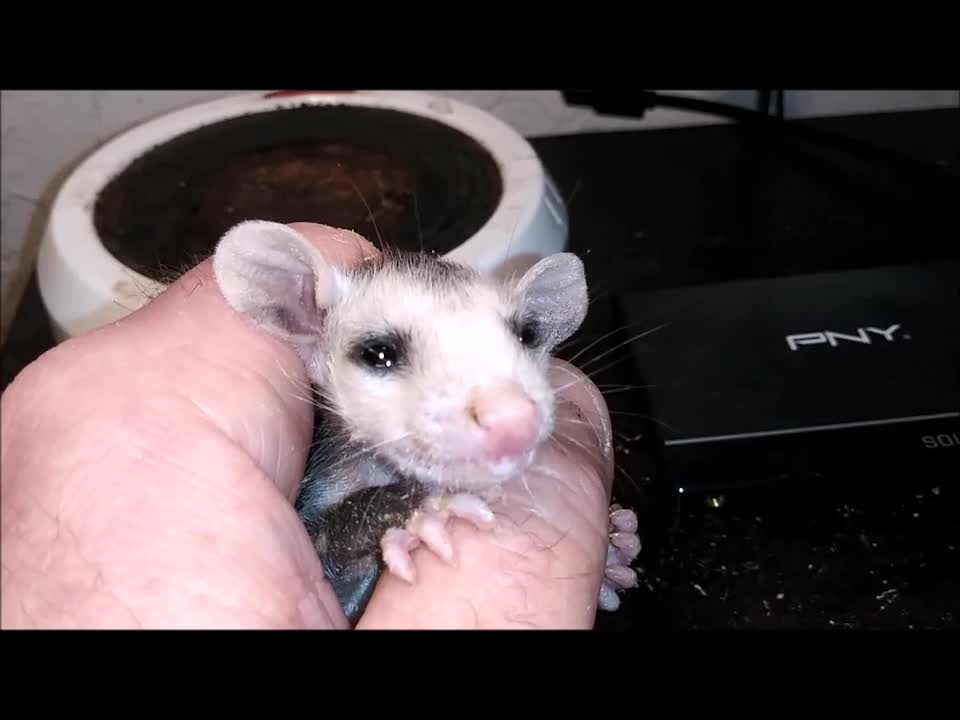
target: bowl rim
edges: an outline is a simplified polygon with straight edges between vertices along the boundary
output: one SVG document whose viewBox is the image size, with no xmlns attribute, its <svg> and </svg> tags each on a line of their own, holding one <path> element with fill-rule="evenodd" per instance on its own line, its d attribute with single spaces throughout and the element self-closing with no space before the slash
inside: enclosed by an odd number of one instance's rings
<svg viewBox="0 0 960 720">
<path fill-rule="evenodd" d="M 74 279 L 87 286 L 88 290 L 109 298 L 117 296 L 117 288 L 142 287 L 164 288 L 163 284 L 146 277 L 121 262 L 106 249 L 96 229 L 93 212 L 98 195 L 107 184 L 137 158 L 153 148 L 200 127 L 243 115 L 313 105 L 346 105 L 370 107 L 406 112 L 444 123 L 476 140 L 492 157 L 500 171 L 503 187 L 500 199 L 488 220 L 460 245 L 446 254 L 448 258 L 490 269 L 496 258 L 506 258 L 514 236 L 532 223 L 544 200 L 548 179 L 535 149 L 512 127 L 486 111 L 453 98 L 416 91 L 357 90 L 353 91 L 261 91 L 242 93 L 196 103 L 154 117 L 125 130 L 100 146 L 73 170 L 55 196 L 51 209 L 45 241 L 52 245 L 59 262 L 71 268 Z M 129 300 L 129 292 L 120 291 L 123 301 Z"/>
</svg>

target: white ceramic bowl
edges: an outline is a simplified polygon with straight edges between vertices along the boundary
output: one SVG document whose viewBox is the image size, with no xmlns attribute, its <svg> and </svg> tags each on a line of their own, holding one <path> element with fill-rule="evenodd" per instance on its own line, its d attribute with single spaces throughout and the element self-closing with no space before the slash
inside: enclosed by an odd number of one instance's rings
<svg viewBox="0 0 960 720">
<path fill-rule="evenodd" d="M 204 103 L 158 117 L 118 136 L 86 159 L 69 177 L 55 198 L 38 257 L 37 273 L 40 292 L 58 342 L 122 318 L 145 303 L 162 286 L 127 267 L 106 250 L 95 229 L 93 213 L 96 199 L 105 186 L 133 161 L 153 148 L 197 128 L 242 115 L 307 104 L 342 104 L 390 109 L 423 116 L 461 131 L 482 145 L 499 164 L 504 192 L 491 218 L 475 233 L 446 256 L 491 272 L 500 272 L 566 248 L 568 235 L 566 207 L 531 145 L 510 126 L 478 108 L 444 97 L 425 93 L 398 91 L 358 91 L 350 93 L 248 93 Z"/>
</svg>

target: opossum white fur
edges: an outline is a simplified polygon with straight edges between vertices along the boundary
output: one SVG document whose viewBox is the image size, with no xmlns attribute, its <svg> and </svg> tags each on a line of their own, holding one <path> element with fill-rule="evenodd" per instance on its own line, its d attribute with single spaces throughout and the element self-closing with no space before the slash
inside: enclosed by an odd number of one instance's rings
<svg viewBox="0 0 960 720">
<path fill-rule="evenodd" d="M 589 303 L 582 261 L 568 252 L 547 257 L 519 276 L 503 281 L 432 255 L 389 252 L 346 270 L 333 267 L 308 240 L 288 225 L 251 220 L 235 226 L 222 237 L 212 260 L 216 279 L 229 305 L 297 349 L 319 398 L 313 440 L 295 505 L 349 621 L 354 624 L 365 609 L 383 565 L 411 580 L 407 555 L 412 531 L 443 555 L 445 540 L 431 526 L 430 496 L 448 495 L 444 510 L 484 524 L 490 512 L 482 497 L 527 469 L 538 447 L 553 431 L 555 393 L 546 375 L 551 351 L 580 327 Z M 618 607 L 617 591 L 637 584 L 629 564 L 639 550 L 634 513 L 613 505 L 610 516 L 610 544 L 598 604 L 609 611 Z M 330 228 L 333 239 L 357 243 L 359 235 Z"/>
<path fill-rule="evenodd" d="M 347 270 L 331 266 L 311 243 L 288 225 L 252 220 L 235 226 L 222 238 L 214 256 L 214 270 L 227 302 L 262 328 L 296 346 L 326 408 L 338 417 L 353 446 L 371 449 L 401 472 L 437 489 L 476 490 L 499 484 L 525 469 L 535 449 L 553 430 L 554 394 L 546 375 L 550 351 L 578 328 L 586 314 L 588 297 L 582 262 L 574 255 L 566 252 L 543 259 L 523 275 L 505 282 L 435 256 L 389 252 Z M 515 383 L 535 404 L 539 417 L 536 441 L 524 456 L 496 462 L 481 458 L 470 438 L 470 403 L 475 394 L 503 383 Z M 369 364 L 379 347 L 386 350 L 381 368 Z"/>
</svg>

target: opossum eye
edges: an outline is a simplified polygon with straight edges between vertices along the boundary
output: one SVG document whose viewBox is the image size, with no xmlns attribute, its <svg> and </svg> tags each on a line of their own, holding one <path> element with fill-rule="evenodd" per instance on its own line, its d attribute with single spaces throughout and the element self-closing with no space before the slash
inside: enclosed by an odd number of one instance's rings
<svg viewBox="0 0 960 720">
<path fill-rule="evenodd" d="M 512 323 L 512 329 L 522 345 L 528 348 L 534 348 L 538 346 L 542 340 L 540 330 L 536 322 L 532 320 L 515 319 Z"/>
<path fill-rule="evenodd" d="M 539 341 L 539 335 L 537 326 L 531 322 L 523 325 L 521 329 L 520 338 L 522 344 L 529 347 L 533 347 L 537 345 Z"/>
<path fill-rule="evenodd" d="M 371 369 L 382 371 L 388 371 L 395 370 L 404 363 L 405 344 L 400 337 L 392 335 L 379 335 L 362 339 L 354 347 L 352 355 L 355 361 Z"/>
<path fill-rule="evenodd" d="M 396 350 L 393 346 L 384 344 L 372 344 L 364 347 L 361 354 L 362 359 L 364 363 L 371 367 L 379 369 L 386 369 L 395 366 L 398 360 L 398 355 Z"/>
</svg>

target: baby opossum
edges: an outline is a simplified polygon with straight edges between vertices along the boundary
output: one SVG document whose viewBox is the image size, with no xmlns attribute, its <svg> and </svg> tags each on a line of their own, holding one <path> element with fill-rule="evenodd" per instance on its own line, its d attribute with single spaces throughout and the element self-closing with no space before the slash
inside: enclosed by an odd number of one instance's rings
<svg viewBox="0 0 960 720">
<path fill-rule="evenodd" d="M 554 390 L 546 377 L 550 352 L 579 328 L 589 304 L 582 262 L 573 254 L 563 253 L 544 258 L 516 280 L 501 281 L 432 254 L 390 251 L 350 269 L 332 267 L 312 244 L 287 224 L 248 220 L 232 228 L 221 238 L 214 255 L 214 272 L 224 297 L 233 308 L 298 350 L 316 393 L 315 435 L 296 505 L 351 625 L 361 616 L 383 568 L 410 582 L 416 581 L 410 553 L 420 542 L 445 559 L 452 555 L 446 519 L 456 516 L 485 529 L 495 520 L 486 501 L 508 480 L 523 472 L 554 428 Z M 610 515 L 610 548 L 598 605 L 610 611 L 619 606 L 618 590 L 637 584 L 629 565 L 639 551 L 635 514 L 613 505 Z"/>
</svg>

